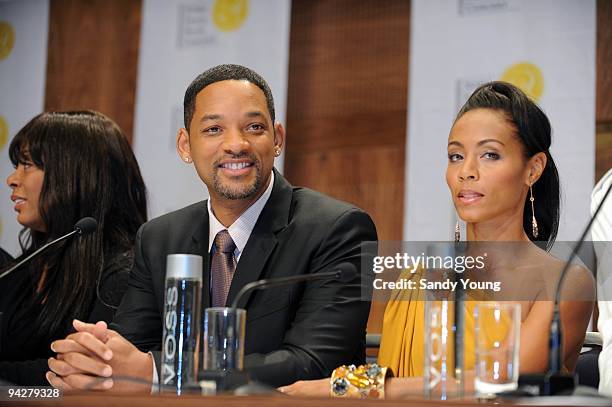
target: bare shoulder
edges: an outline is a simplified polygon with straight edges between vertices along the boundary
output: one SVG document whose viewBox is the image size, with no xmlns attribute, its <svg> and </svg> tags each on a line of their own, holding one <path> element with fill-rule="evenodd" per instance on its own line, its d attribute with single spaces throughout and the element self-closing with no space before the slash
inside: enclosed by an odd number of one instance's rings
<svg viewBox="0 0 612 407">
<path fill-rule="evenodd" d="M 581 264 L 572 264 L 568 269 L 565 274 L 561 288 L 562 298 L 563 301 L 592 301 L 595 297 L 595 280 L 591 271 Z M 539 271 L 540 278 L 550 297 L 545 299 L 552 300 L 562 273 L 566 265 L 565 261 L 561 260 L 550 253 L 534 245 L 532 252 L 533 257 Z"/>
<path fill-rule="evenodd" d="M 568 270 L 563 282 L 562 289 L 562 301 L 595 301 L 596 297 L 596 284 L 594 276 L 589 269 L 581 265 L 572 265 Z"/>
<path fill-rule="evenodd" d="M 591 271 L 583 265 L 579 264 L 571 264 L 564 276 L 561 288 L 561 301 L 585 301 L 589 302 L 595 300 L 595 280 Z M 555 270 L 558 270 L 558 275 L 556 281 L 561 277 L 561 272 L 567 263 L 550 255 L 549 255 L 552 259 L 551 261 L 555 263 Z"/>
</svg>

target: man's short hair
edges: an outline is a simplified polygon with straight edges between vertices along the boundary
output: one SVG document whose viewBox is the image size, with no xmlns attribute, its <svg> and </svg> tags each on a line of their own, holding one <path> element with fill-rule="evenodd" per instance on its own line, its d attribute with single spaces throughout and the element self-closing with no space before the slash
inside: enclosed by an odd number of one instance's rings
<svg viewBox="0 0 612 407">
<path fill-rule="evenodd" d="M 222 64 L 209 69 L 202 73 L 193 80 L 185 92 L 183 107 L 184 105 L 184 121 L 185 127 L 188 131 L 195 109 L 195 101 L 197 94 L 207 86 L 214 83 L 226 80 L 245 80 L 259 87 L 263 92 L 266 98 L 267 105 L 273 124 L 275 121 L 275 114 L 273 97 L 269 86 L 265 80 L 256 72 L 244 66 L 232 64 Z"/>
</svg>

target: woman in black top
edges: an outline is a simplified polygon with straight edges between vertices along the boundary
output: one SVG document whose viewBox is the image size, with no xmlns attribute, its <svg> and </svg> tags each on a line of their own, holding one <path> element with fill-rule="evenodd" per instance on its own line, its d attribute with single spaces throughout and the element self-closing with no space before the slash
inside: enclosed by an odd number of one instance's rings
<svg viewBox="0 0 612 407">
<path fill-rule="evenodd" d="M 52 341 L 66 336 L 71 330 L 71 321 L 75 318 L 87 321 L 110 320 L 127 286 L 127 278 L 132 262 L 132 248 L 138 228 L 146 221 L 146 189 L 133 153 L 124 135 L 114 122 L 100 113 L 89 111 L 45 113 L 38 115 L 16 134 L 9 148 L 9 156 L 16 170 L 6 180 L 11 190 L 18 222 L 25 227 L 20 234 L 20 244 L 24 253 L 5 269 L 15 264 L 45 244 L 72 230 L 79 219 L 89 216 L 97 220 L 98 225 L 93 233 L 69 239 L 48 249 L 28 263 L 0 279 L 0 380 L 23 385 L 48 385 L 44 375 L 47 370 L 47 358 L 53 355 L 49 346 Z"/>
</svg>

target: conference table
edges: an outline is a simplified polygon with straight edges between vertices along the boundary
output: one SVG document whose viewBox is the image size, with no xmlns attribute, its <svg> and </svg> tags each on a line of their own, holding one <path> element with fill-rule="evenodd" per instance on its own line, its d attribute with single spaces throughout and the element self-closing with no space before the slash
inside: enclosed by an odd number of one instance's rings
<svg viewBox="0 0 612 407">
<path fill-rule="evenodd" d="M 0 402 L 4 406 L 14 406 L 18 407 L 33 406 L 84 407 L 199 407 L 203 406 L 236 407 L 279 407 L 283 406 L 298 407 L 402 407 L 408 405 L 416 407 L 423 406 L 429 407 L 440 406 L 447 406 L 451 407 L 492 405 L 499 406 L 507 405 L 511 406 L 526 405 L 573 406 L 578 405 L 601 406 L 612 405 L 612 399 L 581 397 L 560 397 L 508 400 L 497 400 L 484 402 L 473 399 L 453 400 L 449 401 L 433 400 L 427 400 L 417 397 L 400 400 L 369 400 L 292 397 L 280 394 L 276 395 L 254 396 L 194 396 L 150 395 L 116 394 L 97 392 L 73 393 L 65 394 L 58 399 L 23 401 L 8 401 Z"/>
<path fill-rule="evenodd" d="M 370 400 L 305 398 L 285 396 L 281 394 L 268 396 L 178 396 L 158 395 L 151 396 L 143 395 L 115 395 L 91 392 L 83 394 L 67 394 L 58 399 L 26 402 L 22 401 L 12 402 L 7 402 L 6 406 L 14 406 L 21 407 L 33 405 L 71 407 L 194 407 L 198 406 L 241 407 L 279 407 L 283 406 L 300 407 L 366 407 L 371 406 L 376 407 L 415 406 L 438 406 L 445 405 L 460 406 L 479 405 L 476 400 L 453 401 L 447 402 L 418 399 L 387 401 L 389 400 Z"/>
</svg>

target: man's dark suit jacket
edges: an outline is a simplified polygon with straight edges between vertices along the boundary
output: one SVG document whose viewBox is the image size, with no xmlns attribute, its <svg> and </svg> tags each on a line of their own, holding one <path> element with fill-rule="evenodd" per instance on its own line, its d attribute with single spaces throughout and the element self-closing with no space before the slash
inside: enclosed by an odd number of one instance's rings
<svg viewBox="0 0 612 407">
<path fill-rule="evenodd" d="M 253 292 L 246 302 L 247 315 L 244 366 L 252 378 L 274 386 L 286 385 L 298 380 L 327 377 L 336 366 L 365 363 L 365 329 L 371 302 L 362 300 L 361 278 L 359 274 L 350 284 L 333 281 L 320 281 Z M 308 189 L 293 187 L 275 170 L 275 182 L 269 199 L 264 207 L 239 260 L 228 295 L 227 304 L 231 303 L 242 286 L 255 280 L 329 271 L 343 262 L 351 262 L 361 272 L 362 262 L 371 262 L 371 256 L 362 254 L 361 242 L 377 240 L 375 227 L 370 217 L 359 209 Z M 130 277 L 128 290 L 114 319 L 113 327 L 142 351 L 161 350 L 166 255 L 176 253 L 198 254 L 204 257 L 203 294 L 203 309 L 210 306 L 210 255 L 208 251 L 209 224 L 206 200 L 152 220 L 142 226 L 137 236 L 135 264 Z"/>
</svg>

